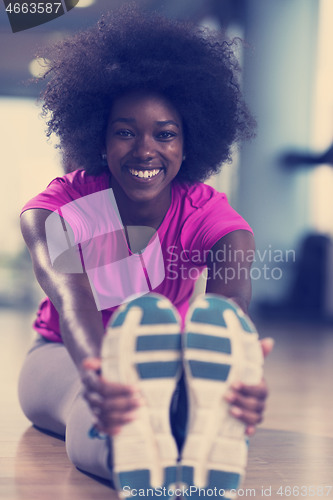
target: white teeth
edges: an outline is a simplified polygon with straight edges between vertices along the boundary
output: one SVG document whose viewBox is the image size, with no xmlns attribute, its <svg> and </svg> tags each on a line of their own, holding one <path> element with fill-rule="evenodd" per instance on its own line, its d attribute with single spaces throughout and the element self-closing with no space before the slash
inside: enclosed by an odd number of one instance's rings
<svg viewBox="0 0 333 500">
<path fill-rule="evenodd" d="M 134 176 L 142 178 L 150 178 L 157 175 L 159 173 L 161 169 L 148 170 L 140 171 L 133 169 L 129 169 L 130 173 Z"/>
</svg>

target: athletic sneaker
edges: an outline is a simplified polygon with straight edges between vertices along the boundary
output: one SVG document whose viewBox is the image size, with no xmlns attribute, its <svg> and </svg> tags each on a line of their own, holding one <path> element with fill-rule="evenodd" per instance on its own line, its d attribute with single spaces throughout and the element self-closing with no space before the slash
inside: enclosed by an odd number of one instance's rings
<svg viewBox="0 0 333 500">
<path fill-rule="evenodd" d="M 192 305 L 187 315 L 183 343 L 186 382 L 189 401 L 189 416 L 187 434 L 181 458 L 181 476 L 182 485 L 192 499 L 207 496 L 214 496 L 226 499 L 236 498 L 236 492 L 244 475 L 247 459 L 247 440 L 245 434 L 245 425 L 230 414 L 230 404 L 224 400 L 223 396 L 234 381 L 241 381 L 250 385 L 260 383 L 262 376 L 263 354 L 254 325 L 239 307 L 234 302 L 212 294 L 207 294 L 199 297 Z"/>
<path fill-rule="evenodd" d="M 102 346 L 102 375 L 111 381 L 138 386 L 146 403 L 138 409 L 138 416 L 134 421 L 123 426 L 120 433 L 112 438 L 113 452 L 113 470 L 114 482 L 120 496 L 129 497 L 132 489 L 134 496 L 139 496 L 144 490 L 147 497 L 169 498 L 167 491 L 175 488 L 178 454 L 178 450 L 171 432 L 169 414 L 170 402 L 182 369 L 181 350 L 180 323 L 178 313 L 169 300 L 157 294 L 150 294 L 135 299 L 119 308 L 113 316 Z"/>
</svg>

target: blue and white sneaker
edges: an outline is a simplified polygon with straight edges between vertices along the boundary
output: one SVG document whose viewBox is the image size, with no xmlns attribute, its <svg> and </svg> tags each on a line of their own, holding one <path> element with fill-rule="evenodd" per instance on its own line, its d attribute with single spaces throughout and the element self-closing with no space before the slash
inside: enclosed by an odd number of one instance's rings
<svg viewBox="0 0 333 500">
<path fill-rule="evenodd" d="M 178 313 L 169 300 L 157 294 L 150 294 L 135 299 L 119 308 L 112 318 L 110 326 L 103 342 L 102 353 L 102 373 L 108 380 L 138 386 L 146 403 L 138 409 L 138 416 L 134 421 L 124 426 L 119 434 L 112 438 L 113 454 L 113 468 L 114 482 L 120 496 L 127 497 L 131 496 L 130 490 L 136 496 L 145 491 L 145 496 L 158 496 L 164 498 L 169 498 L 168 494 L 160 494 L 164 486 L 168 490 L 174 490 L 176 481 L 178 450 L 170 428 L 169 410 L 171 398 L 182 370 L 180 324 Z"/>
<path fill-rule="evenodd" d="M 208 294 L 199 297 L 192 305 L 187 315 L 183 343 L 185 370 L 189 403 L 189 413 L 187 434 L 180 462 L 182 487 L 187 488 L 192 499 L 200 498 L 205 494 L 198 489 L 203 488 L 207 496 L 221 496 L 225 499 L 237 498 L 236 492 L 244 475 L 247 459 L 247 440 L 245 434 L 245 425 L 230 415 L 230 407 L 223 397 L 233 381 L 241 381 L 250 385 L 260 383 L 262 376 L 263 358 L 262 351 L 254 325 L 239 307 L 232 301 L 213 294 Z M 215 495 L 211 493 L 216 488 Z"/>
</svg>

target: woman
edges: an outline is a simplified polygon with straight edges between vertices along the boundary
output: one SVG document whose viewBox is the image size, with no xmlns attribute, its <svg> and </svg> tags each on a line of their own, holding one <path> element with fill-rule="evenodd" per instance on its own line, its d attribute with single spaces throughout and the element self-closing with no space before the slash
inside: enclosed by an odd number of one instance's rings
<svg viewBox="0 0 333 500">
<path fill-rule="evenodd" d="M 20 379 L 20 399 L 24 413 L 37 427 L 65 436 L 69 458 L 80 469 L 108 480 L 113 471 L 119 490 L 170 487 L 179 480 L 189 485 L 230 490 L 237 488 L 245 466 L 244 428 L 249 436 L 261 420 L 268 389 L 261 377 L 261 350 L 266 354 L 272 349 L 271 341 L 263 340 L 260 350 L 250 321 L 245 317 L 251 294 L 249 253 L 254 249 L 252 229 L 229 205 L 224 195 L 201 183 L 230 158 L 230 147 L 235 141 L 252 136 L 253 122 L 242 99 L 236 76 L 238 66 L 228 43 L 220 35 L 190 25 L 141 14 L 129 7 L 102 19 L 98 25 L 61 43 L 48 56 L 47 86 L 43 96 L 45 114 L 50 113 L 48 136 L 53 132 L 59 136 L 65 165 L 76 165 L 80 168 L 52 181 L 45 191 L 26 204 L 21 217 L 22 232 L 33 260 L 36 277 L 48 297 L 41 304 L 34 327 L 40 335 L 28 355 Z M 207 297 L 187 310 L 196 279 L 207 266 Z M 181 374 L 181 357 L 185 358 L 186 381 L 190 398 L 188 436 L 184 438 L 187 416 L 184 378 Z M 214 376 L 216 349 L 222 357 L 234 357 Z M 210 344 L 209 324 L 215 328 L 219 346 Z M 201 452 L 196 451 L 198 431 L 205 421 L 207 430 L 199 438 Z M 172 438 L 168 421 L 170 401 L 177 383 L 171 406 Z M 215 403 L 215 409 L 200 400 L 202 394 Z M 215 440 L 221 442 L 213 459 L 212 447 Z M 182 355 L 180 330 L 186 332 Z M 174 437 L 183 458 L 180 466 Z M 149 339 L 140 349 L 141 336 Z M 193 337 L 198 344 L 192 357 Z M 106 326 L 112 325 L 104 341 Z M 132 293 L 143 297 L 131 300 Z"/>
</svg>

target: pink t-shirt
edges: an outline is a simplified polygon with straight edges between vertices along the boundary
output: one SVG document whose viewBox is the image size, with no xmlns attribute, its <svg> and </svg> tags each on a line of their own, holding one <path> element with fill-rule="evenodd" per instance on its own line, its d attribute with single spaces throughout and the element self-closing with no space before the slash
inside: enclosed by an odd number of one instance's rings
<svg viewBox="0 0 333 500">
<path fill-rule="evenodd" d="M 110 185 L 110 174 L 104 173 L 99 176 L 87 175 L 84 170 L 78 170 L 53 180 L 44 191 L 32 199 L 23 207 L 22 212 L 29 209 L 40 208 L 55 212 L 47 220 L 46 233 L 54 236 L 55 247 L 49 246 L 51 261 L 64 250 L 62 244 L 64 226 L 58 221 L 63 220 L 71 227 L 72 241 L 66 241 L 72 247 L 77 249 L 77 272 L 87 271 L 98 308 L 102 312 L 103 324 L 107 325 L 114 310 L 133 293 L 154 291 L 167 297 L 177 308 L 183 320 L 186 314 L 195 283 L 206 266 L 206 261 L 209 251 L 220 238 L 233 231 L 241 229 L 252 232 L 250 226 L 228 203 L 226 195 L 203 183 L 189 185 L 175 181 L 172 184 L 172 198 L 170 206 L 160 226 L 150 240 L 144 252 L 133 254 L 129 248 L 124 237 L 122 224 Z M 47 296 L 41 303 L 33 327 L 42 335 L 52 341 L 61 342 L 58 313 Z"/>
</svg>

